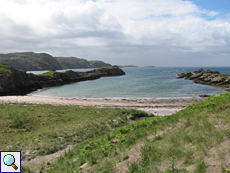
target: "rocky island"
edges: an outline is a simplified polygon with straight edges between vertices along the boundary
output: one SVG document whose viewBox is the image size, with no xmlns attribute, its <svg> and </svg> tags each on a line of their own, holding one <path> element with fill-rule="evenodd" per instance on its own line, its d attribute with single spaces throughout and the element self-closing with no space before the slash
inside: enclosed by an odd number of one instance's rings
<svg viewBox="0 0 230 173">
<path fill-rule="evenodd" d="M 8 65 L 2 64 L 0 64 L 0 94 L 1 96 L 6 95 L 24 95 L 36 90 L 53 86 L 58 86 L 71 83 L 76 82 L 87 80 L 92 80 L 100 78 L 100 77 L 113 76 L 125 75 L 125 72 L 116 66 L 106 67 L 97 68 L 97 69 L 85 72 L 75 72 L 71 70 L 70 70 L 63 72 L 57 72 L 54 70 L 41 74 L 37 75 L 31 73 L 27 74 L 26 71 L 18 70 Z"/>
<path fill-rule="evenodd" d="M 208 69 L 209 70 L 204 71 L 204 70 L 205 69 L 201 68 L 193 72 L 188 71 L 188 72 L 178 74 L 178 77 L 175 79 L 184 78 L 188 80 L 193 80 L 195 83 L 200 84 L 215 86 L 219 87 L 228 91 L 230 90 L 230 77 L 229 79 L 230 74 L 222 74 L 218 71 L 212 71 Z"/>
</svg>

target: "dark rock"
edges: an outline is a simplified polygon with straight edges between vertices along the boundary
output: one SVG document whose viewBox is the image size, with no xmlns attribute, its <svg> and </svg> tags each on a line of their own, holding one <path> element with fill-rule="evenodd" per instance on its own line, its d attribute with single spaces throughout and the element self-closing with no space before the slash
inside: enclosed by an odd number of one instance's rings
<svg viewBox="0 0 230 173">
<path fill-rule="evenodd" d="M 211 80 L 212 82 L 213 83 L 219 83 L 224 81 L 225 79 L 223 76 L 219 75 L 215 77 Z"/>
<path fill-rule="evenodd" d="M 201 77 L 204 73 L 205 72 L 201 72 L 199 73 L 194 74 L 188 78 L 190 79 L 191 80 Z"/>
<path fill-rule="evenodd" d="M 205 98 L 206 97 L 210 97 L 212 95 L 208 95 L 204 94 L 205 95 L 198 95 L 201 97 Z"/>
<path fill-rule="evenodd" d="M 228 79 L 224 79 L 226 80 L 224 81 L 226 84 L 230 84 L 230 78 L 226 78 Z"/>
<path fill-rule="evenodd" d="M 196 74 L 192 74 L 189 71 L 185 73 L 178 74 L 179 78 L 178 76 L 176 79 L 181 78 L 190 79 L 188 80 L 193 80 L 195 83 L 200 84 L 210 85 L 217 86 L 225 86 L 225 89 L 230 83 L 230 74 L 221 74 L 217 71 L 216 70 L 214 71 L 209 70 L 209 69 L 205 71 L 202 68 L 195 71 L 193 72 Z"/>
<path fill-rule="evenodd" d="M 220 74 L 220 72 L 216 70 L 211 72 L 215 74 Z"/>
<path fill-rule="evenodd" d="M 205 69 L 201 68 L 193 72 L 196 73 L 200 73 L 204 71 L 204 70 Z"/>
<path fill-rule="evenodd" d="M 212 71 L 208 69 L 204 72 L 208 73 L 212 73 Z"/>
<path fill-rule="evenodd" d="M 114 76 L 125 75 L 124 71 L 120 69 L 116 66 L 100 68 L 91 71 L 85 72 L 75 72 L 70 70 L 65 72 L 59 73 L 61 72 L 52 71 L 39 75 L 35 75 L 31 73 L 28 74 L 24 71 L 17 70 L 12 67 L 0 64 L 1 69 L 0 74 L 0 95 L 23 95 L 35 90 L 47 87 L 64 85 L 65 84 L 81 81 L 88 80 L 92 80 L 107 76 Z"/>
<path fill-rule="evenodd" d="M 182 78 L 188 78 L 193 75 L 190 71 L 187 72 L 178 74 L 178 75 L 177 79 Z"/>
</svg>

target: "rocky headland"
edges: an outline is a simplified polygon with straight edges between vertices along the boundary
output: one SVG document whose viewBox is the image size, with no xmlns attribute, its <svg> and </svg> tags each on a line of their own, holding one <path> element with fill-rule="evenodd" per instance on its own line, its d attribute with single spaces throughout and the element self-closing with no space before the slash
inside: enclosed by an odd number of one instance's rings
<svg viewBox="0 0 230 173">
<path fill-rule="evenodd" d="M 76 82 L 87 80 L 92 80 L 100 78 L 100 77 L 113 76 L 125 75 L 125 72 L 116 66 L 108 67 L 103 67 L 93 70 L 85 72 L 75 72 L 71 70 L 70 70 L 63 72 L 57 72 L 54 70 L 38 75 L 33 74 L 31 73 L 27 74 L 26 71 L 18 70 L 8 65 L 0 64 L 0 94 L 1 96 L 6 95 L 22 95 L 27 94 L 38 89 L 40 89 L 54 86 L 58 86 L 71 83 Z"/>
<path fill-rule="evenodd" d="M 93 61 L 88 61 L 84 59 L 73 57 L 54 57 L 46 53 L 23 52 L 22 52 L 17 52 L 19 53 L 0 54 L 0 63 L 9 65 L 17 69 L 22 70 L 30 71 L 49 70 L 57 70 L 70 69 L 89 68 L 109 67 L 113 65 L 104 62 L 95 60 Z"/>
<path fill-rule="evenodd" d="M 193 72 L 188 71 L 188 72 L 178 74 L 178 77 L 175 79 L 184 78 L 188 80 L 193 80 L 195 83 L 200 84 L 215 86 L 219 87 L 226 90 L 226 91 L 230 91 L 230 77 L 229 79 L 230 74 L 222 74 L 218 71 L 212 71 L 208 69 L 209 70 L 204 71 L 204 70 L 205 69 L 201 68 Z"/>
</svg>

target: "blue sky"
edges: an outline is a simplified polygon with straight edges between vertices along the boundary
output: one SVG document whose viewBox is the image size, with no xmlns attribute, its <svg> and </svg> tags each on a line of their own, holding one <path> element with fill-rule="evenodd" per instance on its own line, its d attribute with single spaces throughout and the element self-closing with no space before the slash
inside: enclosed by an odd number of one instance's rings
<svg viewBox="0 0 230 173">
<path fill-rule="evenodd" d="M 38 52 L 45 52 L 55 56 L 72 56 L 82 58 L 89 60 L 101 60 L 113 64 L 121 64 L 119 65 L 131 64 L 141 66 L 149 65 L 162 66 L 230 66 L 230 0 L 132 0 L 32 0 L 6 0 L 0 2 L 0 53 L 21 52 L 29 51 Z"/>
<path fill-rule="evenodd" d="M 228 0 L 190 0 L 198 6 L 205 9 L 215 11 L 223 12 L 226 13 L 224 14 L 229 13 L 230 7 L 230 1 Z"/>
<path fill-rule="evenodd" d="M 191 0 L 193 3 L 202 8 L 207 10 L 219 12 L 219 15 L 216 16 L 223 17 L 230 17 L 229 15 L 230 11 L 230 0 Z"/>
</svg>

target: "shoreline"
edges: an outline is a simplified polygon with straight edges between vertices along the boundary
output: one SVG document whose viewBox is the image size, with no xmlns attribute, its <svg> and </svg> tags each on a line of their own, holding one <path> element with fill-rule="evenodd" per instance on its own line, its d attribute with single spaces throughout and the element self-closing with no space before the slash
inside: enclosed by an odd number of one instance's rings
<svg viewBox="0 0 230 173">
<path fill-rule="evenodd" d="M 102 99 L 86 98 L 82 99 L 64 98 L 43 97 L 37 96 L 26 95 L 24 96 L 0 96 L 0 104 L 17 104 L 30 105 L 45 104 L 49 104 L 57 106 L 62 105 L 85 106 L 89 106 L 101 108 L 124 108 L 141 110 L 146 112 L 150 114 L 153 114 L 157 116 L 164 116 L 173 114 L 181 110 L 186 108 L 187 106 L 206 100 L 206 98 L 183 98 L 157 99 L 153 98 L 147 99 Z"/>
<path fill-rule="evenodd" d="M 181 97 L 150 97 L 60 97 L 50 96 L 40 95 L 32 94 L 28 94 L 26 95 L 14 95 L 17 96 L 30 96 L 34 97 L 49 98 L 59 99 L 70 100 L 127 100 L 131 101 L 142 100 L 165 100 L 182 99 L 198 99 L 203 98 L 199 96 L 195 97 L 185 97 L 181 96 Z M 0 97 L 4 97 L 5 96 L 0 96 Z M 210 95 L 208 96 L 212 96 L 214 95 Z"/>
</svg>

